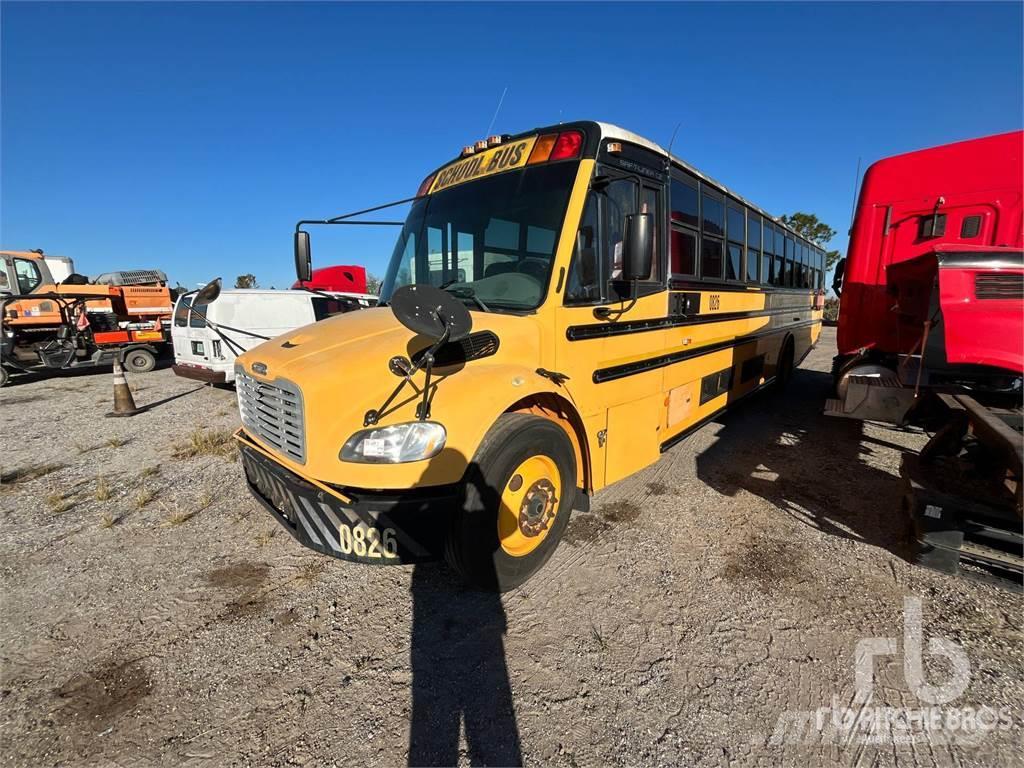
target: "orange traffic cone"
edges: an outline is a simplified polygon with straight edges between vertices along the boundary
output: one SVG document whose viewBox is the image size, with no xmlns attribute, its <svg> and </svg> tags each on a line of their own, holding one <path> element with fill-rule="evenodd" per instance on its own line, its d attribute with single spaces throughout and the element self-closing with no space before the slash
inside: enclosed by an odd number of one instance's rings
<svg viewBox="0 0 1024 768">
<path fill-rule="evenodd" d="M 113 366 L 114 390 L 114 411 L 105 414 L 109 417 L 120 417 L 131 416 L 139 412 L 130 389 L 127 383 L 124 370 L 120 361 L 114 361 Z"/>
</svg>

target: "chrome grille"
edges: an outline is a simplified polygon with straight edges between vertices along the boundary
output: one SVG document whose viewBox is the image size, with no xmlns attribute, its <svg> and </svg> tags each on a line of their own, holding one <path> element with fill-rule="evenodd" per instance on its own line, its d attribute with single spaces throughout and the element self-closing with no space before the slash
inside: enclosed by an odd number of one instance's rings
<svg viewBox="0 0 1024 768">
<path fill-rule="evenodd" d="M 286 457 L 301 464 L 305 462 L 304 416 L 301 392 L 297 386 L 286 380 L 278 379 L 271 383 L 262 382 L 250 376 L 240 369 L 236 369 L 236 389 L 241 420 L 244 426 L 263 441 Z"/>
</svg>

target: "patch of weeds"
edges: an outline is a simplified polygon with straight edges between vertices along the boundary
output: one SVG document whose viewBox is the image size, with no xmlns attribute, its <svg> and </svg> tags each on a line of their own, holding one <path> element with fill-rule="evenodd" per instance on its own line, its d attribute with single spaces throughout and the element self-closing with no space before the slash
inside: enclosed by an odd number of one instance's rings
<svg viewBox="0 0 1024 768">
<path fill-rule="evenodd" d="M 104 512 L 100 517 L 100 527 L 104 529 L 108 529 L 113 527 L 118 522 L 120 518 L 109 512 Z"/>
<path fill-rule="evenodd" d="M 107 446 L 113 448 L 118 448 L 122 447 L 130 441 L 127 439 L 114 437 L 107 440 Z"/>
<path fill-rule="evenodd" d="M 601 519 L 593 515 L 581 513 L 572 515 L 570 522 L 563 535 L 563 539 L 571 545 L 580 545 L 597 539 L 610 526 Z"/>
<path fill-rule="evenodd" d="M 744 544 L 728 553 L 721 575 L 730 580 L 750 580 L 765 592 L 782 583 L 797 581 L 808 576 L 809 570 L 806 565 L 807 553 L 802 547 L 792 541 L 772 538 L 763 533 L 747 540 Z"/>
<path fill-rule="evenodd" d="M 197 501 L 197 512 L 202 511 L 211 506 L 214 500 L 213 494 L 208 490 L 204 490 L 200 495 Z"/>
<path fill-rule="evenodd" d="M 214 429 L 206 430 L 199 428 L 192 432 L 187 440 L 180 442 L 174 447 L 173 456 L 179 459 L 188 459 L 200 456 L 211 456 L 227 458 L 237 453 L 233 437 L 233 431 L 229 429 Z"/>
<path fill-rule="evenodd" d="M 144 486 L 138 493 L 135 498 L 136 508 L 141 510 L 156 497 L 156 492 L 152 489 Z"/>
<path fill-rule="evenodd" d="M 258 534 L 254 538 L 254 543 L 259 547 L 267 546 L 276 534 L 276 529 L 269 529 L 271 530 L 264 531 Z"/>
<path fill-rule="evenodd" d="M 633 522 L 640 516 L 642 509 L 636 503 L 629 501 L 621 501 L 609 504 L 600 510 L 605 520 L 614 523 Z"/>
<path fill-rule="evenodd" d="M 607 640 L 602 635 L 600 631 L 593 623 L 591 626 L 591 633 L 592 637 L 602 651 L 607 650 L 608 646 Z"/>
<path fill-rule="evenodd" d="M 155 466 L 150 466 L 143 469 L 139 476 L 141 480 L 142 479 L 153 477 L 159 474 L 160 468 L 154 465 Z"/>
<path fill-rule="evenodd" d="M 168 515 L 167 519 L 161 524 L 164 527 L 174 527 L 185 523 L 197 514 L 197 510 L 186 510 L 176 509 Z"/>
<path fill-rule="evenodd" d="M 326 562 L 322 559 L 307 560 L 299 569 L 299 572 L 295 579 L 300 585 L 307 586 L 311 586 L 316 579 L 326 570 Z"/>
<path fill-rule="evenodd" d="M 14 485 L 27 482 L 38 479 L 65 467 L 63 463 L 42 463 L 0 474 L 0 485 Z"/>
<path fill-rule="evenodd" d="M 112 495 L 112 490 L 108 482 L 105 477 L 99 476 L 96 481 L 96 485 L 94 491 L 94 498 L 98 501 L 106 501 L 110 499 Z"/>
<path fill-rule="evenodd" d="M 47 506 L 52 513 L 60 513 L 65 511 L 71 507 L 72 503 L 68 496 L 63 491 L 50 491 L 45 498 Z"/>
</svg>

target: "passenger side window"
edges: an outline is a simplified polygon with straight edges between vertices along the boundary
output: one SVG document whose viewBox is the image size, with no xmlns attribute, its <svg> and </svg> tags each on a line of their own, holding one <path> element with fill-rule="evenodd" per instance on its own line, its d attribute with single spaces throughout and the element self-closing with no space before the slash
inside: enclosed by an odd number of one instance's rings
<svg viewBox="0 0 1024 768">
<path fill-rule="evenodd" d="M 564 302 L 568 304 L 598 302 L 603 298 L 601 287 L 604 281 L 603 268 L 600 259 L 598 216 L 598 201 L 595 193 L 591 193 L 587 201 L 576 238 L 573 257 L 569 272 Z"/>
<path fill-rule="evenodd" d="M 611 256 L 610 280 L 621 280 L 623 276 L 623 256 L 625 215 L 637 213 L 637 183 L 631 179 L 616 179 L 609 184 L 605 192 L 605 224 L 608 237 L 604 240 Z"/>
<path fill-rule="evenodd" d="M 42 280 L 41 274 L 36 264 L 31 260 L 15 258 L 14 261 L 19 293 L 24 294 L 28 294 L 41 284 Z"/>
<path fill-rule="evenodd" d="M 655 282 L 661 282 L 661 256 L 660 237 L 662 217 L 660 210 L 660 195 L 658 191 L 645 185 L 641 191 L 641 213 L 648 213 L 652 215 L 654 224 L 652 243 L 654 258 L 652 262 L 652 268 L 649 280 Z"/>
<path fill-rule="evenodd" d="M 660 240 L 665 217 L 661 207 L 661 195 L 658 189 L 639 185 L 635 178 L 615 178 L 597 186 L 589 195 L 577 235 L 565 295 L 565 304 L 595 303 L 611 300 L 620 300 L 631 290 L 623 280 L 625 221 L 628 215 L 639 213 L 651 213 L 655 223 L 653 243 L 655 255 L 649 280 L 641 283 L 661 283 L 663 257 Z M 554 248 L 554 233 L 550 233 L 550 246 Z"/>
</svg>

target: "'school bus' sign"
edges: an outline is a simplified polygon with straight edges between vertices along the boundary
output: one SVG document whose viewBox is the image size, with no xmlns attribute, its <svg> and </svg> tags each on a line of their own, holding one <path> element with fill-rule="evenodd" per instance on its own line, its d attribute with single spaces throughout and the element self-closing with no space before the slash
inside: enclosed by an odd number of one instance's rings
<svg viewBox="0 0 1024 768">
<path fill-rule="evenodd" d="M 430 191 L 434 193 L 461 183 L 525 166 L 538 137 L 532 136 L 509 144 L 496 146 L 452 164 L 438 172 Z"/>
</svg>

